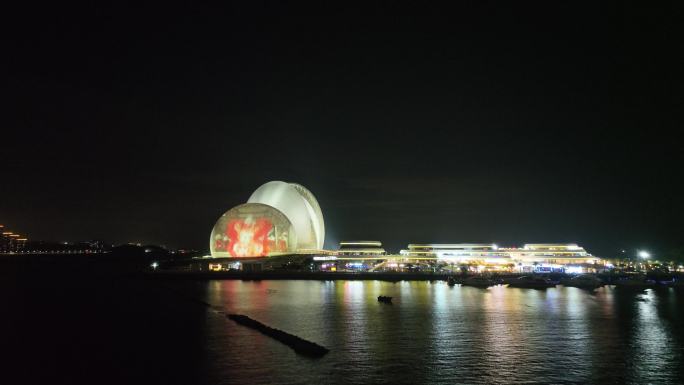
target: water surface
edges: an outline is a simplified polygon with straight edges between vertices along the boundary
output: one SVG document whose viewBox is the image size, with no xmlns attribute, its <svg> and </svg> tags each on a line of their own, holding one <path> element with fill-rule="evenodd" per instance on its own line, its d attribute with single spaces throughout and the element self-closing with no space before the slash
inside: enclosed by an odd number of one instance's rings
<svg viewBox="0 0 684 385">
<path fill-rule="evenodd" d="M 500 286 L 484 289 L 446 285 L 442 282 L 317 281 L 247 281 L 233 280 L 201 281 L 128 279 L 106 274 L 74 274 L 49 270 L 44 273 L 6 273 L 0 281 L 0 298 L 3 308 L 0 326 L 4 333 L 1 384 L 343 384 L 378 383 L 394 384 L 585 383 L 671 384 L 684 382 L 684 293 L 668 289 L 637 292 L 605 287 L 593 292 L 559 286 L 544 290 L 516 289 Z M 330 353 L 319 360 L 301 356 L 281 343 L 227 319 L 224 313 L 240 313 L 330 348 Z M 392 305 L 377 302 L 377 295 L 393 296 Z M 202 306 L 199 301 L 209 302 L 213 308 Z"/>
<path fill-rule="evenodd" d="M 328 347 L 332 351 L 320 360 L 295 355 L 289 348 L 254 331 L 227 322 L 221 314 L 207 312 L 207 331 L 210 383 L 230 383 L 424 383 L 679 383 L 684 378 L 681 366 L 683 355 L 683 295 L 672 290 L 635 292 L 606 287 L 593 292 L 560 286 L 547 290 L 516 289 L 500 286 L 484 289 L 446 285 L 442 282 L 318 281 L 232 281 L 200 283 L 198 294 L 222 311 L 246 314 L 271 326 L 282 329 Z M 378 303 L 377 295 L 393 296 L 393 305 Z"/>
</svg>

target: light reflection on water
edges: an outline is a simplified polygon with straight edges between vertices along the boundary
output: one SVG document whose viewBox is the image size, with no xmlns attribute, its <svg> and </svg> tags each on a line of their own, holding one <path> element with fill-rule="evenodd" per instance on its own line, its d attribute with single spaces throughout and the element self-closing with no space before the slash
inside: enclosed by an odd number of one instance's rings
<svg viewBox="0 0 684 385">
<path fill-rule="evenodd" d="M 332 350 L 326 357 L 314 360 L 296 355 L 289 348 L 258 333 L 231 323 L 219 315 L 208 311 L 207 341 L 211 383 L 493 383 L 528 382 L 551 383 L 680 383 L 683 342 L 682 337 L 684 294 L 671 290 L 634 292 L 605 287 L 593 292 L 560 286 L 545 290 L 516 289 L 499 286 L 483 289 L 468 287 L 450 287 L 443 282 L 319 281 L 228 281 L 209 281 L 205 288 L 206 301 L 229 312 L 246 314 L 265 323 L 319 343 Z M 377 302 L 378 294 L 394 297 L 392 305 Z"/>
</svg>

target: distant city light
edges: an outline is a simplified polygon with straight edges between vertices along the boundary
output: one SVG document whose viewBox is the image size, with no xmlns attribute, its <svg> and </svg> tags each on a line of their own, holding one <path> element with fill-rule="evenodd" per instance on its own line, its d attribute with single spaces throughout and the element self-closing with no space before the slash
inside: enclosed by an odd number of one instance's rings
<svg viewBox="0 0 684 385">
<path fill-rule="evenodd" d="M 156 269 L 159 265 L 157 262 L 153 262 L 151 265 L 151 266 L 155 271 Z"/>
<path fill-rule="evenodd" d="M 496 244 L 492 244 L 492 249 L 494 250 L 498 250 L 498 245 Z"/>
<path fill-rule="evenodd" d="M 641 258 L 645 259 L 650 258 L 650 253 L 646 251 L 642 250 L 638 252 L 638 256 Z"/>
</svg>

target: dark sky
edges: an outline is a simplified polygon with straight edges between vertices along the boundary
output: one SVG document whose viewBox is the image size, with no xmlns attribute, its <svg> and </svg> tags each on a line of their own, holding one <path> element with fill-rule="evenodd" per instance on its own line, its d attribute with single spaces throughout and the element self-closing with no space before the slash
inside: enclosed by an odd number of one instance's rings
<svg viewBox="0 0 684 385">
<path fill-rule="evenodd" d="M 684 50 L 682 6 L 660 2 L 572 2 L 522 5 L 517 2 L 459 1 L 459 8 L 443 8 L 424 3 L 369 2 L 357 7 L 346 2 L 324 5 L 282 4 L 242 1 L 217 8 L 192 2 L 151 6 L 121 2 L 83 5 L 23 3 L 3 11 L 1 142 L 0 222 L 34 239 L 59 240 L 105 239 L 115 242 L 140 242 L 206 249 L 212 225 L 224 211 L 247 200 L 252 191 L 268 180 L 299 182 L 309 188 L 319 200 L 326 222 L 326 247 L 344 239 L 378 239 L 393 252 L 411 242 L 496 242 L 502 246 L 533 242 L 577 242 L 599 255 L 609 255 L 618 249 L 644 247 L 659 251 L 684 244 L 682 123 Z"/>
</svg>

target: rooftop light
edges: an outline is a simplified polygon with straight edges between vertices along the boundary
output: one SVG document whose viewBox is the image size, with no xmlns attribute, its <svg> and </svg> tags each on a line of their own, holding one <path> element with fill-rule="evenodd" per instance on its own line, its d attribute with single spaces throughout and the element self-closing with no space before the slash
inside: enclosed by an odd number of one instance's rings
<svg viewBox="0 0 684 385">
<path fill-rule="evenodd" d="M 646 252 L 648 251 L 640 250 L 642 251 L 638 251 L 638 256 L 641 258 L 646 259 L 650 257 L 650 253 Z"/>
</svg>

